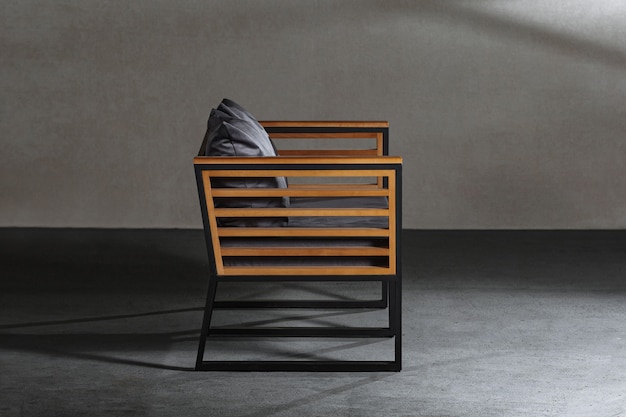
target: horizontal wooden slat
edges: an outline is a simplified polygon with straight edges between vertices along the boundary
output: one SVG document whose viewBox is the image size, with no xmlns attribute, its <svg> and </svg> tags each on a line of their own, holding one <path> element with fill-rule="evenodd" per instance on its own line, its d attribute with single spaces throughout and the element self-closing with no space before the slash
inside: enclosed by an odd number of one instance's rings
<svg viewBox="0 0 626 417">
<path fill-rule="evenodd" d="M 266 165 L 270 164 L 277 165 L 296 164 L 304 167 L 308 164 L 315 164 L 333 166 L 334 165 L 339 167 L 360 164 L 376 165 L 385 164 L 402 164 L 402 157 L 388 156 L 364 157 L 357 156 L 343 157 L 327 157 L 323 156 L 317 157 L 293 157 L 286 156 L 266 157 L 240 157 L 208 156 L 196 156 L 194 159 L 194 164 L 199 165 L 231 164 L 252 165 Z"/>
<path fill-rule="evenodd" d="M 291 177 L 367 177 L 390 176 L 394 174 L 394 170 L 374 169 L 342 170 L 310 170 L 306 169 L 300 170 L 288 170 L 266 169 L 252 170 L 239 169 L 235 170 L 215 170 L 205 171 L 205 174 L 209 177 L 235 178 L 258 177 L 281 177 L 279 176 Z"/>
<path fill-rule="evenodd" d="M 333 188 L 293 188 L 280 189 L 252 188 L 212 188 L 212 195 L 215 197 L 279 197 L 283 196 L 298 197 L 360 197 L 389 196 L 389 190 L 377 188 Z"/>
<path fill-rule="evenodd" d="M 283 227 L 277 228 L 237 227 L 221 227 L 217 229 L 219 237 L 388 237 L 390 233 L 389 229 L 361 228 L 299 228 Z"/>
<path fill-rule="evenodd" d="M 224 267 L 223 275 L 240 276 L 257 276 L 261 277 L 274 275 L 279 276 L 291 275 L 295 276 L 328 275 L 391 275 L 395 274 L 395 268 L 379 267 L 351 266 L 339 267 L 311 266 L 295 267 L 262 267 L 255 266 L 251 267 Z"/>
<path fill-rule="evenodd" d="M 344 189 L 347 187 L 363 189 L 378 189 L 380 188 L 377 183 L 350 184 L 346 183 L 341 183 L 316 184 L 304 183 L 300 184 L 291 182 L 289 184 L 289 189 L 322 189 L 326 190 L 331 189 Z M 388 192 L 385 193 L 388 194 Z"/>
<path fill-rule="evenodd" d="M 350 156 L 365 156 L 369 155 L 373 156 L 378 154 L 378 151 L 375 149 L 364 149 L 342 150 L 334 150 L 330 149 L 322 150 L 307 150 L 285 149 L 281 149 L 278 153 L 282 156 Z"/>
<path fill-rule="evenodd" d="M 321 256 L 325 257 L 332 256 L 389 256 L 389 248 L 365 247 L 226 247 L 222 246 L 222 256 L 248 256 L 257 257 L 255 256 L 304 257 L 311 256 L 316 257 Z"/>
<path fill-rule="evenodd" d="M 270 132 L 269 135 L 272 139 L 360 139 L 369 140 L 377 138 L 379 132 L 322 132 L 318 133 L 304 132 Z"/>
<path fill-rule="evenodd" d="M 391 212 L 387 209 L 342 208 L 331 209 L 317 208 L 216 208 L 214 211 L 216 217 L 274 217 L 297 216 L 311 216 L 315 217 L 322 216 L 359 216 L 388 217 Z"/>
<path fill-rule="evenodd" d="M 389 122 L 385 121 L 260 121 L 260 124 L 264 127 L 268 128 L 275 127 L 294 127 L 298 128 L 305 127 L 326 127 L 357 128 L 385 128 L 389 127 Z"/>
</svg>

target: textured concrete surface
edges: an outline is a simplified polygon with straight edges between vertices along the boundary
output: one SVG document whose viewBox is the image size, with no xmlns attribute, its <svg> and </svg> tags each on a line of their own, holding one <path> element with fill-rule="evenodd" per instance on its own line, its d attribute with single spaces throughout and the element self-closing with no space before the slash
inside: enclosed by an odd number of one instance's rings
<svg viewBox="0 0 626 417">
<path fill-rule="evenodd" d="M 198 373 L 192 371 L 206 283 L 206 260 L 201 232 L 193 230 L 48 230 L 0 229 L 2 276 L 0 283 L 0 416 L 60 416 L 418 416 L 431 417 L 540 416 L 607 417 L 626 416 L 626 236 L 624 232 L 450 232 L 406 231 L 404 245 L 404 370 L 399 373 Z M 311 348 L 316 355 L 344 354 L 366 347 L 374 354 L 384 354 L 385 344 L 347 341 Z M 246 348 L 226 347 L 236 355 L 291 353 L 304 344 L 289 340 L 280 345 L 257 342 Z M 225 288 L 226 295 L 307 291 L 319 297 L 321 289 L 272 286 L 254 289 Z M 348 318 L 335 312 L 302 313 L 298 320 L 319 323 Z M 276 322 L 294 319 L 293 314 L 275 313 L 266 316 Z M 235 320 L 241 317 L 225 315 L 224 320 Z M 246 320 L 264 320 L 259 315 Z"/>
<path fill-rule="evenodd" d="M 626 93 L 626 2 L 617 0 L 518 0 L 514 1 L 422 0 L 203 0 L 144 0 L 122 1 L 80 0 L 7 0 L 0 2 L 0 135 L 2 143 L 0 226 L 183 228 L 201 228 L 191 161 L 202 142 L 210 109 L 226 96 L 238 101 L 261 120 L 390 120 L 390 153 L 404 157 L 405 227 L 417 229 L 626 229 L 626 151 L 624 110 Z"/>
</svg>

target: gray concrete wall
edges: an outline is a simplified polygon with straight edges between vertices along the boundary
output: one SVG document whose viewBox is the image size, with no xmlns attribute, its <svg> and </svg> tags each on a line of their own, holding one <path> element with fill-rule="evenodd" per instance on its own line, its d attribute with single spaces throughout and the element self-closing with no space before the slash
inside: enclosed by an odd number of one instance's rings
<svg viewBox="0 0 626 417">
<path fill-rule="evenodd" d="M 392 153 L 405 157 L 405 227 L 413 228 L 626 228 L 626 3 L 617 0 L 573 1 L 333 1 L 253 0 L 239 1 L 155 0 L 116 1 L 76 0 L 39 1 L 23 0 L 0 4 L 1 91 L 0 112 L 0 226 L 201 227 L 191 160 L 203 137 L 208 111 L 226 96 L 248 107 L 260 119 L 388 119 L 391 124 Z"/>
</svg>

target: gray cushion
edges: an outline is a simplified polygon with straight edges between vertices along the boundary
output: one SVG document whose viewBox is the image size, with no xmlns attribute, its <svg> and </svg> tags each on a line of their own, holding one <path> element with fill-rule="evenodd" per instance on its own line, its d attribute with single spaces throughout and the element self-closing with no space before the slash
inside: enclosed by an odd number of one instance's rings
<svg viewBox="0 0 626 417">
<path fill-rule="evenodd" d="M 347 228 L 351 227 L 388 228 L 388 221 L 387 217 L 377 216 L 317 216 L 315 217 L 290 217 L 289 222 L 289 227 L 304 227 Z M 292 208 L 360 208 L 383 209 L 388 208 L 388 201 L 386 197 L 296 197 L 291 199 L 290 203 Z"/>
<path fill-rule="evenodd" d="M 254 117 L 242 107 L 231 100 L 224 99 L 217 108 L 211 111 L 208 123 L 205 154 L 209 156 L 268 157 L 277 156 L 277 152 L 267 133 Z M 285 177 L 257 177 L 255 178 L 241 178 L 213 179 L 212 187 L 223 188 L 287 188 L 287 183 Z M 233 208 L 258 208 L 289 207 L 289 198 L 224 198 L 215 200 L 216 207 Z M 284 226 L 288 223 L 286 218 L 222 218 L 218 220 L 221 226 L 240 227 L 263 227 Z"/>
</svg>

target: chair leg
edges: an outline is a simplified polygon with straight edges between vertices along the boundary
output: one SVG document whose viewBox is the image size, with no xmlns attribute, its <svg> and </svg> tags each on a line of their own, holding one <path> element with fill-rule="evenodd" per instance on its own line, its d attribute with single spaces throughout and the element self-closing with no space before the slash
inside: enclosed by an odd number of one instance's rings
<svg viewBox="0 0 626 417">
<path fill-rule="evenodd" d="M 401 313 L 401 300 L 402 296 L 401 287 L 401 279 L 399 275 L 397 279 L 389 282 L 390 293 L 389 320 L 390 327 L 395 336 L 394 339 L 395 346 L 394 347 L 395 355 L 394 360 L 395 370 L 400 372 L 402 365 L 402 336 Z"/>
<path fill-rule="evenodd" d="M 400 276 L 395 279 L 382 280 L 381 295 L 381 300 L 373 300 L 368 303 L 375 302 L 387 306 L 389 319 L 387 328 L 327 328 L 323 329 L 311 328 L 265 328 L 261 329 L 239 328 L 218 328 L 211 330 L 211 323 L 212 313 L 215 308 L 236 308 L 235 305 L 215 301 L 218 280 L 213 277 L 209 279 L 209 285 L 195 368 L 198 371 L 328 371 L 400 371 L 402 366 L 401 321 L 401 287 Z M 289 337 L 394 337 L 394 361 L 389 361 L 241 361 L 205 361 L 204 356 L 207 340 L 210 335 L 218 336 Z M 270 307 L 269 304 L 262 307 Z"/>
<path fill-rule="evenodd" d="M 217 280 L 212 278 L 209 281 L 209 286 L 207 294 L 206 302 L 198 350 L 195 369 L 200 370 L 202 366 L 205 348 L 210 326 L 217 286 Z"/>
<path fill-rule="evenodd" d="M 381 288 L 382 286 L 381 293 L 381 303 L 379 308 L 386 308 L 388 307 L 389 287 L 389 281 L 387 281 L 383 280 L 382 282 L 381 280 Z"/>
</svg>

